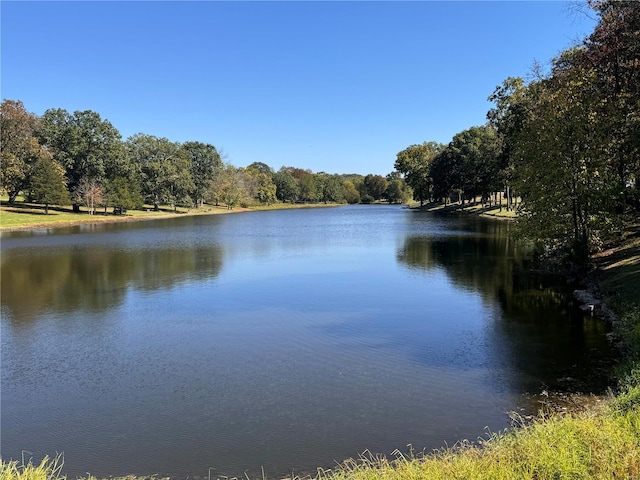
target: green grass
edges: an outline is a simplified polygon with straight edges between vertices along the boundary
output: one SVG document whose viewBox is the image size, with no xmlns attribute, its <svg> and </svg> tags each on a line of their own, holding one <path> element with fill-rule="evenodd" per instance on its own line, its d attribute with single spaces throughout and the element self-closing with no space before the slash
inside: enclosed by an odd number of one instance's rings
<svg viewBox="0 0 640 480">
<path fill-rule="evenodd" d="M 86 209 L 82 208 L 80 213 L 74 213 L 71 206 L 61 206 L 49 207 L 49 213 L 45 214 L 44 206 L 21 201 L 17 201 L 14 206 L 7 204 L 6 197 L 0 199 L 0 227 L 5 229 L 18 228 L 41 227 L 73 224 L 139 220 L 170 217 L 176 215 L 201 215 L 231 213 L 244 211 L 328 207 L 337 204 L 279 204 L 251 206 L 247 208 L 237 208 L 230 210 L 223 206 L 205 205 L 199 208 L 188 209 L 179 207 L 176 212 L 172 207 L 162 206 L 159 211 L 153 211 L 152 206 L 146 206 L 141 210 L 128 210 L 126 215 L 117 216 L 110 213 L 104 213 L 104 209 L 100 209 L 93 215 L 89 215 Z"/>
<path fill-rule="evenodd" d="M 66 479 L 66 476 L 60 474 L 63 464 L 63 459 L 60 454 L 54 458 L 45 457 L 40 464 L 35 465 L 30 461 L 26 464 L 16 461 L 7 461 L 9 462 L 0 461 L 0 480 L 61 480 Z"/>
<path fill-rule="evenodd" d="M 433 203 L 427 204 L 422 207 L 414 204 L 412 207 L 429 211 L 452 212 L 458 212 L 493 217 L 503 219 L 513 219 L 518 218 L 515 209 L 507 210 L 507 202 L 504 198 L 500 205 L 484 206 L 478 202 L 461 204 L 459 203 L 450 203 L 446 205 L 439 203 Z"/>
<path fill-rule="evenodd" d="M 341 468 L 322 475 L 324 480 L 359 480 L 382 479 L 388 480 L 423 479 L 427 480 L 472 479 L 594 479 L 633 478 L 640 475 L 640 405 L 636 403 L 633 408 L 623 413 L 609 405 L 578 414 L 560 416 L 542 417 L 532 424 L 500 434 L 495 434 L 480 444 L 473 445 L 466 443 L 426 455 L 406 457 L 399 454 L 394 460 L 378 457 L 347 461 Z"/>
</svg>

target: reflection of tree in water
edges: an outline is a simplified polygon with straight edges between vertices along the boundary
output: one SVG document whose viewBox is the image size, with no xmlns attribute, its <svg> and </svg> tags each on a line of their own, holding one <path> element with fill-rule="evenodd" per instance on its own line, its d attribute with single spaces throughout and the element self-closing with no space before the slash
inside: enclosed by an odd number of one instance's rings
<svg viewBox="0 0 640 480">
<path fill-rule="evenodd" d="M 84 310 L 97 312 L 112 308 L 121 303 L 129 288 L 151 291 L 170 287 L 178 283 L 209 278 L 217 276 L 222 268 L 222 247 L 215 245 L 190 248 L 157 248 L 134 250 L 115 250 L 103 246 L 87 248 L 62 248 L 53 252 L 49 250 L 38 252 L 31 249 L 19 252 L 15 250 L 2 258 L 2 280 L 0 292 L 3 309 L 7 308 L 13 320 L 29 320 L 46 311 L 65 312 Z"/>
<path fill-rule="evenodd" d="M 492 323 L 494 335 L 504 340 L 495 340 L 494 348 L 503 350 L 504 360 L 515 366 L 522 373 L 519 382 L 526 391 L 540 389 L 540 378 L 544 378 L 548 387 L 560 389 L 576 390 L 605 388 L 607 380 L 603 365 L 610 361 L 614 354 L 606 339 L 606 323 L 586 317 L 573 306 L 571 291 L 559 279 L 534 269 L 525 249 L 508 235 L 508 226 L 494 221 L 494 225 L 482 225 L 479 231 L 458 232 L 445 236 L 424 234 L 408 236 L 397 252 L 398 262 L 416 270 L 441 269 L 456 287 L 480 293 L 487 305 L 499 306 L 500 320 Z"/>
<path fill-rule="evenodd" d="M 526 304 L 538 308 L 545 305 L 565 309 L 568 299 L 566 293 L 554 288 L 554 279 L 547 275 L 539 274 L 532 270 L 528 261 L 526 248 L 514 241 L 509 234 L 510 225 L 495 221 L 481 224 L 478 232 L 459 232 L 445 236 L 428 234 L 408 236 L 397 253 L 398 261 L 412 269 L 427 270 L 437 268 L 442 269 L 457 287 L 479 293 L 488 301 L 500 300 L 503 307 L 512 302 L 518 302 L 513 308 L 527 308 Z"/>
</svg>

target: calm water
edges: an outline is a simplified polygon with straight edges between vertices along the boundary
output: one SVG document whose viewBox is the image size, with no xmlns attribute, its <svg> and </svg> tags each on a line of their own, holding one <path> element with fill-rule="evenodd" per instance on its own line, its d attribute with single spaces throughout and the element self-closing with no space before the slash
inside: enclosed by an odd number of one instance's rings
<svg viewBox="0 0 640 480">
<path fill-rule="evenodd" d="M 527 394 L 550 389 L 599 390 L 606 381 L 593 373 L 613 354 L 606 343 L 604 324 L 575 314 L 565 293 L 551 287 L 524 267 L 521 250 L 508 236 L 509 224 L 470 217 L 441 217 L 390 206 L 357 206 L 324 209 L 277 211 L 69 228 L 7 235 L 1 240 L 2 458 L 35 457 L 63 452 L 68 475 L 170 474 L 179 477 L 217 475 L 259 475 L 262 466 L 269 476 L 314 471 L 366 450 L 389 454 L 395 449 L 431 449 L 509 426 L 508 411 L 535 407 Z"/>
</svg>

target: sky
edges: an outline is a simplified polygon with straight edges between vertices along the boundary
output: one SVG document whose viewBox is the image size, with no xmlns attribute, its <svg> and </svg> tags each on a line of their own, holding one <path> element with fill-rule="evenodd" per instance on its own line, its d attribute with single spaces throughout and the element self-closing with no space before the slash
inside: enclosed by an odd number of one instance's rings
<svg viewBox="0 0 640 480">
<path fill-rule="evenodd" d="M 27 110 L 41 116 L 48 108 L 61 108 L 71 112 L 91 109 L 113 124 L 124 139 L 139 132 L 179 142 L 198 141 L 215 145 L 225 161 L 239 167 L 262 161 L 276 170 L 286 165 L 330 173 L 389 174 L 392 170 L 397 153 L 410 145 L 431 141 L 448 143 L 456 133 L 483 123 L 492 104 L 486 98 L 508 77 L 530 78 L 534 63 L 548 65 L 551 59 L 589 34 L 596 21 L 571 9 L 572 2 L 548 1 L 409 1 L 405 2 L 361 1 L 233 1 L 45 2 L 1 0 L 1 99 L 21 100 Z"/>
</svg>

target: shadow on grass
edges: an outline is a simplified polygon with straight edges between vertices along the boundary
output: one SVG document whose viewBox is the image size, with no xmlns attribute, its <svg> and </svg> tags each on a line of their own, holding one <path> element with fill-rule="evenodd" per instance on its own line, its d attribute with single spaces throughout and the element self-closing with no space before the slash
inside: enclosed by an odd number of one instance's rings
<svg viewBox="0 0 640 480">
<path fill-rule="evenodd" d="M 41 215 L 47 215 L 45 206 L 43 205 L 27 203 L 17 203 L 13 204 L 3 203 L 0 206 L 2 206 L 4 211 L 20 214 Z M 74 213 L 71 207 L 48 206 L 49 214 L 57 212 L 62 213 Z"/>
<path fill-rule="evenodd" d="M 508 211 L 507 210 L 504 204 L 501 209 L 499 205 L 487 205 L 483 206 L 476 203 L 467 203 L 463 204 L 457 203 L 449 204 L 445 205 L 441 203 L 431 203 L 416 207 L 415 208 L 420 210 L 447 213 L 454 212 L 466 213 L 479 215 L 484 214 L 494 215 Z"/>
</svg>

